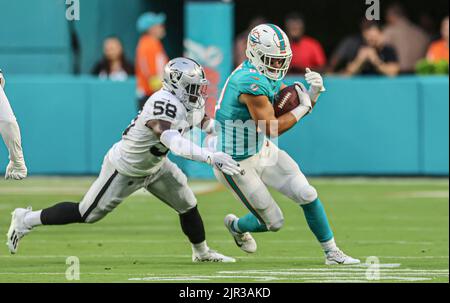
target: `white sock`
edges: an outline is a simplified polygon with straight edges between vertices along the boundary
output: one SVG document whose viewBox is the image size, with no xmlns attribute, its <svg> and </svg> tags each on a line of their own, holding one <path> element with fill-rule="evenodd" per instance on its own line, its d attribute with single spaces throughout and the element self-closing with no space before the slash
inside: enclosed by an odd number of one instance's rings
<svg viewBox="0 0 450 303">
<path fill-rule="evenodd" d="M 24 218 L 24 223 L 27 227 L 32 228 L 36 226 L 42 225 L 41 218 L 40 219 L 42 210 L 38 210 L 40 211 L 32 211 L 27 213 Z"/>
<path fill-rule="evenodd" d="M 324 242 L 319 243 L 321 244 L 322 248 L 324 251 L 326 253 L 330 251 L 337 250 L 338 248 L 335 242 L 334 238 L 331 239 L 331 240 Z"/>
<path fill-rule="evenodd" d="M 208 248 L 206 241 L 204 241 L 198 244 L 192 244 L 192 248 L 193 252 L 197 255 L 202 255 L 206 254 L 209 250 L 209 246 Z"/>
</svg>

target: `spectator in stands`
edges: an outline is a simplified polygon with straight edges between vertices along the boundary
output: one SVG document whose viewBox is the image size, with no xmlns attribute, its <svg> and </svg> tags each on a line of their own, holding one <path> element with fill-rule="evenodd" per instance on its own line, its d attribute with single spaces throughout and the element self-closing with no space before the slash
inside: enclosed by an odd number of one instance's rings
<svg viewBox="0 0 450 303">
<path fill-rule="evenodd" d="M 397 55 L 395 49 L 389 45 L 385 45 L 382 32 L 379 24 L 374 21 L 368 21 L 362 25 L 362 35 L 364 39 L 364 44 L 359 49 L 355 57 L 347 66 L 345 73 L 347 75 L 363 74 L 364 75 L 377 75 L 396 76 L 399 72 L 399 65 Z"/>
<path fill-rule="evenodd" d="M 384 31 L 385 42 L 393 46 L 397 52 L 399 58 L 400 68 L 400 72 L 405 73 L 412 73 L 414 70 L 416 62 L 425 56 L 430 39 L 424 30 L 412 23 L 408 18 L 403 8 L 400 4 L 393 4 L 386 10 L 386 17 L 387 25 Z"/>
<path fill-rule="evenodd" d="M 364 40 L 361 34 L 361 31 L 364 25 L 368 20 L 364 17 L 360 24 L 360 32 L 354 35 L 350 35 L 346 37 L 340 42 L 335 50 L 330 57 L 328 66 L 326 71 L 328 74 L 339 73 L 344 72 L 347 67 L 348 63 L 352 61 L 356 56 L 360 47 L 364 44 Z"/>
<path fill-rule="evenodd" d="M 286 33 L 289 38 L 293 56 L 291 63 L 289 73 L 305 73 L 305 69 L 308 67 L 316 71 L 321 71 L 324 69 L 326 62 L 326 57 L 323 49 L 320 43 L 316 40 L 308 36 L 304 35 L 305 31 L 305 23 L 303 17 L 297 13 L 292 13 L 287 16 L 285 23 Z"/>
<path fill-rule="evenodd" d="M 432 43 L 429 48 L 427 54 L 427 60 L 435 63 L 443 60 L 449 63 L 449 18 L 448 16 L 443 19 L 441 26 L 441 34 L 442 38 L 439 40 Z"/>
<path fill-rule="evenodd" d="M 163 66 L 168 62 L 168 57 L 161 41 L 165 36 L 166 33 L 164 24 L 166 17 L 164 13 L 158 14 L 148 12 L 139 17 L 137 24 L 137 29 L 142 35 L 139 41 L 136 52 L 136 60 L 135 64 L 137 83 L 138 101 L 139 109 L 142 109 L 147 99 L 156 91 L 162 87 Z"/>
<path fill-rule="evenodd" d="M 114 36 L 112 36 L 105 39 L 103 45 L 103 58 L 98 62 L 97 62 L 92 71 L 92 74 L 104 79 L 109 79 L 115 81 L 123 81 L 127 79 L 129 75 L 134 75 L 134 70 L 133 65 L 127 60 L 123 50 L 122 44 L 119 38 Z"/>
<path fill-rule="evenodd" d="M 247 29 L 241 33 L 235 38 L 234 49 L 234 65 L 236 66 L 240 65 L 243 61 L 247 60 L 246 52 L 248 35 L 251 30 L 258 25 L 266 23 L 266 19 L 264 17 L 260 16 L 251 20 Z"/>
</svg>

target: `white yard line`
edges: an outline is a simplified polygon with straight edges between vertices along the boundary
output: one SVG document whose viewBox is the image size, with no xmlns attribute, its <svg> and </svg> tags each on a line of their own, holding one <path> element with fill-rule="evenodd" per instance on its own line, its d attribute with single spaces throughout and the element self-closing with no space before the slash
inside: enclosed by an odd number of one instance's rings
<svg viewBox="0 0 450 303">
<path fill-rule="evenodd" d="M 315 268 L 264 270 L 220 271 L 209 275 L 205 274 L 194 275 L 178 274 L 131 273 L 111 272 L 81 272 L 81 282 L 85 276 L 125 276 L 128 281 L 146 281 L 150 282 L 179 281 L 209 281 L 213 282 L 216 280 L 251 280 L 255 282 L 281 281 L 302 282 L 331 282 L 335 283 L 344 282 L 348 283 L 367 282 L 401 281 L 408 282 L 430 281 L 434 278 L 448 278 L 448 269 L 424 269 L 418 270 L 406 268 L 402 269 L 398 267 L 401 264 L 380 264 L 382 267 L 379 272 L 379 280 L 368 280 L 365 274 L 367 269 L 362 266 L 358 267 L 351 266 L 347 267 Z M 64 272 L 44 272 L 40 273 L 26 272 L 0 272 L 0 276 L 34 276 L 51 275 L 64 277 Z"/>
<path fill-rule="evenodd" d="M 366 278 L 366 269 L 363 264 L 360 268 L 351 267 L 327 268 L 312 268 L 280 270 L 253 270 L 231 271 L 220 271 L 213 275 L 199 275 L 183 276 L 183 279 L 188 280 L 205 279 L 209 281 L 213 281 L 219 279 L 250 279 L 254 281 L 291 281 L 314 282 L 347 282 L 372 282 Z M 374 281 L 403 281 L 407 282 L 422 281 L 428 281 L 434 278 L 443 278 L 448 277 L 448 269 L 427 270 L 427 269 L 418 270 L 406 268 L 402 269 L 398 268 L 401 264 L 380 264 L 382 267 L 379 272 L 379 280 Z M 146 277 L 129 278 L 130 281 L 165 281 L 180 278 L 179 276 L 169 275 L 150 275 Z"/>
<path fill-rule="evenodd" d="M 345 272 L 338 272 L 334 271 L 322 272 L 307 272 L 309 271 L 301 272 L 281 272 L 277 271 L 255 272 L 249 271 L 251 272 L 230 272 L 226 274 L 244 274 L 251 275 L 274 276 L 316 276 L 320 277 L 325 276 L 330 277 L 328 276 L 342 277 L 346 276 L 350 277 L 354 277 L 360 274 L 364 277 L 365 271 L 359 272 L 351 272 L 353 271 Z M 380 274 L 388 274 L 395 275 L 393 274 L 408 276 L 423 276 L 444 277 L 448 277 L 450 273 L 436 273 L 425 271 L 419 272 L 397 271 L 380 271 Z"/>
</svg>

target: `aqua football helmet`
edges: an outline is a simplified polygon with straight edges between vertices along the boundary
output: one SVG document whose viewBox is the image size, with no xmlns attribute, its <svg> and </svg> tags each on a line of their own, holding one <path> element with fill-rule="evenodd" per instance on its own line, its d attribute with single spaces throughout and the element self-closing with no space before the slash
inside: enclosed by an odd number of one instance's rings
<svg viewBox="0 0 450 303">
<path fill-rule="evenodd" d="M 247 44 L 246 55 L 252 65 L 261 73 L 273 80 L 280 80 L 284 78 L 289 68 L 292 57 L 292 53 L 287 35 L 277 26 L 272 24 L 261 24 L 252 29 L 248 37 Z"/>
</svg>

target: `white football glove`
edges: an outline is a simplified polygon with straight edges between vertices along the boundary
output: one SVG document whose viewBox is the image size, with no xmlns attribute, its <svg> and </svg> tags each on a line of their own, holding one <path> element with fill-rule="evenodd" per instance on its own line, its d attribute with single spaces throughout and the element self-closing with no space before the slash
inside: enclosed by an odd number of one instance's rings
<svg viewBox="0 0 450 303">
<path fill-rule="evenodd" d="M 310 97 L 304 85 L 300 82 L 295 82 L 295 89 L 297 93 L 300 103 L 300 105 L 302 105 L 309 108 L 308 112 L 311 112 L 312 108 L 311 98 Z"/>
<path fill-rule="evenodd" d="M 316 94 L 318 94 L 325 91 L 325 88 L 323 83 L 323 79 L 321 75 L 319 73 L 311 71 L 309 68 L 306 68 L 305 80 L 310 86 L 311 91 Z"/>
<path fill-rule="evenodd" d="M 225 153 L 221 152 L 216 152 L 211 154 L 208 158 L 207 163 L 218 168 L 219 170 L 228 175 L 236 175 L 241 173 L 241 170 L 240 165 L 237 161 L 233 160 L 231 156 Z"/>
<path fill-rule="evenodd" d="M 5 85 L 5 79 L 1 70 L 0 71 L 0 85 L 3 89 Z"/>
<path fill-rule="evenodd" d="M 5 179 L 21 180 L 27 177 L 27 168 L 24 162 L 19 163 L 15 163 L 11 161 L 10 161 L 8 165 L 6 170 Z"/>
</svg>

